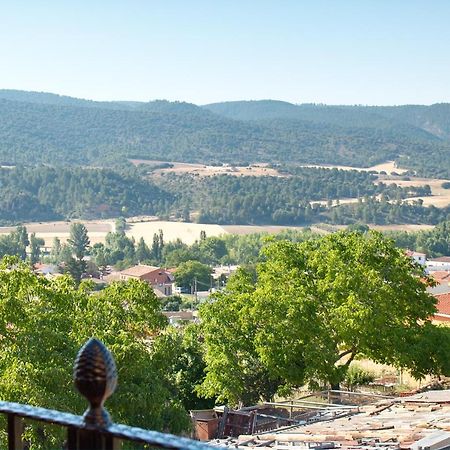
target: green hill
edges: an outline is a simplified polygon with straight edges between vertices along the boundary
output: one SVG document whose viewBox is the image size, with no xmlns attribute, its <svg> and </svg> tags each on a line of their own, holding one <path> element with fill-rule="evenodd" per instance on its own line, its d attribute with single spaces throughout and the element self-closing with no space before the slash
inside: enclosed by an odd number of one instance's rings
<svg viewBox="0 0 450 450">
<path fill-rule="evenodd" d="M 424 175 L 450 177 L 450 143 L 446 140 L 450 131 L 450 105 L 390 107 L 299 105 L 268 100 L 259 102 L 231 102 L 201 107 L 183 102 L 154 101 L 150 102 L 97 102 L 45 93 L 0 90 L 0 165 L 28 164 L 112 166 L 132 158 L 216 164 L 220 163 L 243 164 L 257 162 L 284 164 L 340 164 L 365 167 L 395 158 L 405 167 L 411 168 Z"/>
</svg>

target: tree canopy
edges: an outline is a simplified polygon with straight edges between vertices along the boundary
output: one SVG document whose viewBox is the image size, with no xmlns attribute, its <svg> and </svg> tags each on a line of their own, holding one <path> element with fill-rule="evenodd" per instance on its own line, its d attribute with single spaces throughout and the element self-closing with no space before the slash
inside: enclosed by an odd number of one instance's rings
<svg viewBox="0 0 450 450">
<path fill-rule="evenodd" d="M 162 331 L 166 324 L 166 320 L 160 311 L 160 304 L 150 286 L 144 283 L 133 280 L 113 284 L 99 293 L 91 294 L 89 284 L 83 283 L 76 289 L 70 277 L 59 277 L 51 281 L 36 275 L 16 258 L 6 258 L 0 264 L 0 333 L 2 337 L 0 348 L 0 395 L 3 399 L 81 414 L 86 407 L 85 401 L 76 393 L 72 383 L 72 370 L 74 359 L 80 347 L 89 337 L 94 336 L 103 341 L 111 351 L 117 363 L 119 382 L 117 392 L 108 400 L 107 407 L 115 421 L 148 428 L 178 432 L 189 428 L 189 420 L 181 403 L 176 397 L 169 378 L 173 365 L 168 348 L 159 344 L 157 355 L 149 343 Z M 49 442 L 57 442 L 62 436 L 52 434 L 45 428 L 38 433 L 30 432 L 26 437 L 39 448 L 50 448 Z"/>
<path fill-rule="evenodd" d="M 209 290 L 211 279 L 211 269 L 208 265 L 195 261 L 191 260 L 181 263 L 178 267 L 175 273 L 175 281 L 178 286 L 188 289 L 194 289 L 196 285 L 198 290 Z"/>
<path fill-rule="evenodd" d="M 261 389 L 261 381 L 274 383 L 273 393 L 278 388 L 289 389 L 307 382 L 313 386 L 336 385 L 342 381 L 351 361 L 366 356 L 374 361 L 408 369 L 418 378 L 430 373 L 449 373 L 450 330 L 431 325 L 430 318 L 435 311 L 435 298 L 426 292 L 426 286 L 430 281 L 419 267 L 389 240 L 378 233 L 340 232 L 319 239 L 309 240 L 299 244 L 284 241 L 273 243 L 264 250 L 266 260 L 258 265 L 256 284 L 251 282 L 251 277 L 241 273 L 229 283 L 225 292 L 217 295 L 213 301 L 201 308 L 201 313 L 206 349 L 207 375 L 203 384 L 204 394 L 215 394 L 235 401 L 244 401 L 245 386 L 253 388 L 254 396 L 265 397 L 270 390 Z M 256 374 L 255 367 L 260 372 L 256 381 L 250 378 Z M 442 345 L 434 345 L 438 335 Z"/>
</svg>

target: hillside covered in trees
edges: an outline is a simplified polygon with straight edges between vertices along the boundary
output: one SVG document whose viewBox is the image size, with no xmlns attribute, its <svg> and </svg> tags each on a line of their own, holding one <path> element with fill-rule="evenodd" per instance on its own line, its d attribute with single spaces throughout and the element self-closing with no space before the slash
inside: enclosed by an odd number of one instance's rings
<svg viewBox="0 0 450 450">
<path fill-rule="evenodd" d="M 43 93 L 0 90 L 0 164 L 7 165 L 45 163 L 55 165 L 93 165 L 106 167 L 125 163 L 128 158 L 134 158 L 186 162 L 246 164 L 251 162 L 338 164 L 366 167 L 389 160 L 397 160 L 403 167 L 412 169 L 423 175 L 450 177 L 450 105 L 387 107 L 300 105 L 272 101 L 223 103 L 201 107 L 189 103 L 160 101 L 146 102 L 97 102 Z"/>
<path fill-rule="evenodd" d="M 200 177 L 190 174 L 181 175 L 143 176 L 140 168 L 115 170 L 74 167 L 55 168 L 44 166 L 22 167 L 0 169 L 0 224 L 14 224 L 30 221 L 44 221 L 62 219 L 80 219 L 109 218 L 121 216 L 154 215 L 162 218 L 189 221 L 195 220 L 201 223 L 303 225 L 321 222 L 337 224 L 349 224 L 357 222 L 385 224 L 396 223 L 422 223 L 435 224 L 449 217 L 450 208 L 424 207 L 418 199 L 408 203 L 407 198 L 430 195 L 429 185 L 406 187 L 384 183 L 371 173 L 333 169 L 297 168 L 291 176 L 238 177 L 230 175 Z M 340 204 L 338 200 L 345 197 L 355 199 L 353 204 Z"/>
<path fill-rule="evenodd" d="M 102 170 L 73 168 L 57 169 L 43 166 L 32 168 L 18 167 L 14 169 L 0 169 L 0 223 L 6 224 L 28 221 L 40 221 L 76 218 L 97 218 L 116 217 L 120 215 L 147 214 L 152 215 L 167 210 L 166 202 L 170 203 L 172 199 L 170 193 L 161 191 L 158 187 L 141 179 L 109 170 Z"/>
</svg>

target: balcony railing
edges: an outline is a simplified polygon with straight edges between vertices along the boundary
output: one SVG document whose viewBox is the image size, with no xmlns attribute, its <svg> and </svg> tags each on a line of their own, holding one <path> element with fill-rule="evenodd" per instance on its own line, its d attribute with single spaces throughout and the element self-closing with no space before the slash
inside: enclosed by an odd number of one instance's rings
<svg viewBox="0 0 450 450">
<path fill-rule="evenodd" d="M 24 443 L 22 437 L 24 419 L 30 419 L 49 424 L 55 424 L 67 428 L 67 439 L 63 448 L 70 450 L 117 450 L 121 448 L 121 441 L 128 441 L 147 445 L 152 448 L 202 450 L 212 449 L 207 445 L 200 442 L 168 434 L 113 423 L 103 405 L 106 399 L 113 394 L 117 383 L 117 374 L 115 362 L 110 352 L 101 342 L 95 339 L 90 339 L 80 350 L 74 363 L 74 383 L 79 392 L 87 399 L 89 406 L 83 416 L 21 404 L 9 402 L 0 402 L 0 413 L 7 415 L 8 450 L 24 450 Z"/>
</svg>

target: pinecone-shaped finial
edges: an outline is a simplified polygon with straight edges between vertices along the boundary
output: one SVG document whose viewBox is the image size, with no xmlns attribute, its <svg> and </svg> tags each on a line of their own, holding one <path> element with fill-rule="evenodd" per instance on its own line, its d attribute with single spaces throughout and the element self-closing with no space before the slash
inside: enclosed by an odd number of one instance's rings
<svg viewBox="0 0 450 450">
<path fill-rule="evenodd" d="M 117 372 L 115 362 L 111 354 L 102 342 L 94 338 L 90 338 L 83 346 L 78 353 L 74 365 L 74 382 L 77 389 L 89 401 L 89 407 L 83 415 L 85 423 L 102 427 L 106 427 L 112 423 L 108 413 L 103 406 L 104 402 L 115 390 L 117 383 Z"/>
</svg>

